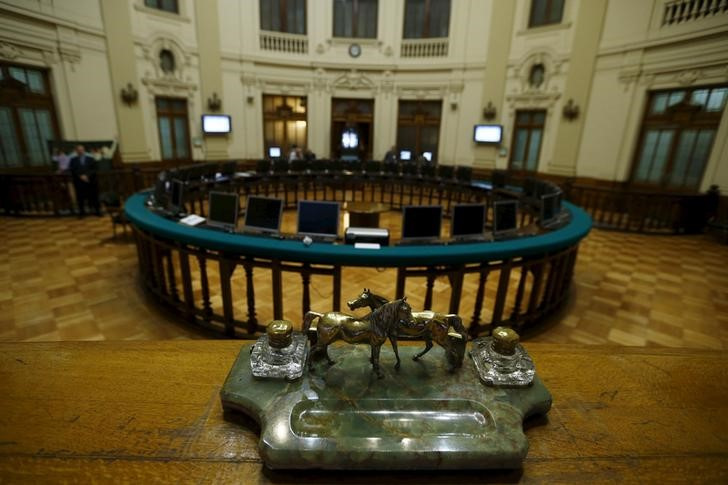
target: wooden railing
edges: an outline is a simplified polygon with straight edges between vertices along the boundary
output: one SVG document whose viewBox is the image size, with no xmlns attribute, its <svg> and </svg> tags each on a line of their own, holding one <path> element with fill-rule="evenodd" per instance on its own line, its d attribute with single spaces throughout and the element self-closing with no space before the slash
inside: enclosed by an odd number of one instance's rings
<svg viewBox="0 0 728 485">
<path fill-rule="evenodd" d="M 406 39 L 402 41 L 401 50 L 401 57 L 414 57 L 418 58 L 435 57 L 444 57 L 448 55 L 449 38 L 436 38 L 434 39 Z"/>
<path fill-rule="evenodd" d="M 392 265 L 377 260 L 353 258 L 350 262 L 332 264 L 330 255 L 320 260 L 298 260 L 295 252 L 287 248 L 285 260 L 252 250 L 252 245 L 274 246 L 288 242 L 231 235 L 242 239 L 231 247 L 247 250 L 216 250 L 202 240 L 208 232 L 202 229 L 189 228 L 196 233 L 194 244 L 187 244 L 182 237 L 171 237 L 164 224 L 171 224 L 174 232 L 180 227 L 161 218 L 156 223 L 134 225 L 141 277 L 146 289 L 170 309 L 189 322 L 234 337 L 254 337 L 265 331 L 264 324 L 271 319 L 286 318 L 300 325 L 303 314 L 310 310 L 311 279 L 316 275 L 318 291 L 327 291 L 322 280 L 331 282 L 331 306 L 323 310 L 340 311 L 345 298 L 353 298 L 354 294 L 342 295 L 342 278 L 347 266 L 384 268 Z M 493 327 L 504 324 L 524 331 L 556 309 L 568 296 L 578 249 L 578 242 L 572 239 L 560 245 L 538 245 L 539 236 L 532 236 L 533 245 L 521 254 L 509 254 L 507 245 L 484 243 L 483 251 L 477 251 L 468 262 L 452 263 L 442 257 L 418 257 L 416 264 L 396 263 L 396 297 L 412 296 L 411 289 L 422 285 L 406 286 L 410 282 L 425 279 L 423 308 L 433 308 L 435 282 L 438 278 L 450 286 L 447 311 L 460 315 L 471 336 L 488 334 Z M 455 203 L 486 201 L 489 197 L 489 190 L 456 181 L 433 181 L 381 176 L 367 178 L 355 176 L 308 177 L 271 175 L 257 179 L 236 182 L 233 187 L 240 195 L 255 194 L 280 197 L 288 207 L 295 207 L 297 200 L 382 201 L 395 208 L 410 204 L 440 204 L 446 209 Z M 191 212 L 205 214 L 205 189 L 188 192 L 187 208 Z M 127 213 L 134 224 L 134 212 L 147 212 L 142 195 L 135 195 L 127 206 Z M 465 281 L 468 287 L 476 288 L 464 305 L 462 296 Z M 522 226 L 534 222 L 526 209 L 520 217 Z M 589 219 L 583 216 L 580 223 L 585 226 L 581 238 L 588 231 Z M 292 294 L 301 295 L 300 306 L 291 304 Z M 266 276 L 263 281 L 254 277 L 262 271 Z M 257 304 L 260 298 L 265 299 L 262 311 Z"/>
<path fill-rule="evenodd" d="M 304 54 L 308 53 L 308 39 L 306 35 L 291 34 L 266 31 L 260 32 L 260 48 L 264 50 L 276 51 L 285 53 Z"/>
<path fill-rule="evenodd" d="M 7 215 L 59 216 L 76 214 L 77 210 L 71 176 L 67 174 L 45 173 L 9 173 L 0 173 L 0 210 Z M 128 169 L 115 169 L 97 173 L 98 186 L 101 199 L 114 198 L 122 202 L 130 195 L 143 189 L 154 185 L 159 169 L 155 168 L 144 169 L 130 168 Z"/>
<path fill-rule="evenodd" d="M 680 194 L 642 191 L 623 187 L 610 188 L 566 183 L 562 185 L 567 199 L 582 208 L 592 217 L 595 227 L 631 232 L 650 233 L 695 233 L 703 230 L 712 214 L 717 208 L 718 195 L 714 193 L 700 194 Z"/>
<path fill-rule="evenodd" d="M 662 22 L 662 26 L 668 26 L 675 25 L 728 13 L 728 0 L 673 0 L 665 3 Z"/>
</svg>

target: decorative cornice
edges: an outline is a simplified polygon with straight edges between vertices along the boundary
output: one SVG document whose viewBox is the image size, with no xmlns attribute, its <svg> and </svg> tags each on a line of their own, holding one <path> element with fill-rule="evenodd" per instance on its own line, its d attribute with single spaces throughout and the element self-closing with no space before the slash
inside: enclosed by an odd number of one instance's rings
<svg viewBox="0 0 728 485">
<path fill-rule="evenodd" d="M 20 49 L 13 45 L 5 42 L 0 42 L 0 57 L 11 60 L 15 59 L 23 54 Z"/>
</svg>

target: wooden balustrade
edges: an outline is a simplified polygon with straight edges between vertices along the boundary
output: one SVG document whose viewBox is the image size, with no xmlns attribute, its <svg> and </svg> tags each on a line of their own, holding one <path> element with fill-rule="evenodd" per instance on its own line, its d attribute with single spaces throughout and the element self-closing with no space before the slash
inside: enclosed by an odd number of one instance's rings
<svg viewBox="0 0 728 485">
<path fill-rule="evenodd" d="M 299 312 L 291 309 L 290 294 L 301 294 L 299 325 L 303 314 L 310 309 L 311 276 L 324 276 L 331 283 L 331 310 L 340 311 L 342 299 L 342 272 L 349 266 L 385 267 L 392 265 L 354 259 L 345 264 L 298 260 L 295 254 L 284 259 L 243 251 L 215 250 L 198 241 L 191 245 L 170 237 L 156 223 L 147 228 L 137 224 L 134 229 L 139 258 L 141 279 L 146 289 L 183 319 L 231 337 L 253 337 L 265 330 L 257 309 L 261 297 L 272 311 L 265 319 L 279 319 Z M 571 240 L 564 244 L 534 249 L 515 255 L 501 252 L 483 257 L 479 251 L 472 261 L 455 264 L 423 260 L 422 264 L 397 264 L 396 298 L 405 296 L 408 282 L 425 279 L 424 308 L 432 308 L 434 283 L 438 278 L 447 280 L 450 287 L 448 310 L 462 316 L 471 336 L 485 335 L 496 325 L 507 325 L 522 329 L 530 326 L 557 308 L 567 297 L 576 259 L 578 243 Z M 237 180 L 227 186 L 209 185 L 187 191 L 189 211 L 205 215 L 206 211 L 206 194 L 208 189 L 238 191 L 243 206 L 247 195 L 256 194 L 280 197 L 288 209 L 295 208 L 298 200 L 368 201 L 385 203 L 396 209 L 412 204 L 440 204 L 447 210 L 456 203 L 488 201 L 490 190 L 452 180 L 421 179 L 380 174 L 356 175 L 327 174 L 290 176 L 278 174 Z M 463 283 L 466 278 L 477 281 L 476 297 L 467 301 L 469 307 L 463 307 Z M 263 294 L 256 287 L 255 275 L 262 271 L 270 275 Z M 533 214 L 524 214 L 519 219 L 522 225 L 534 223 Z M 146 211 L 136 195 L 136 208 L 127 211 Z M 289 286 L 296 280 L 300 281 L 300 287 L 294 289 Z M 588 217 L 582 222 L 588 231 Z"/>
<path fill-rule="evenodd" d="M 564 184 L 566 198 L 583 209 L 592 217 L 595 227 L 632 232 L 649 233 L 693 233 L 702 231 L 706 224 L 712 211 L 715 197 L 710 194 L 679 194 L 641 191 L 620 187 L 615 188 Z"/>
</svg>

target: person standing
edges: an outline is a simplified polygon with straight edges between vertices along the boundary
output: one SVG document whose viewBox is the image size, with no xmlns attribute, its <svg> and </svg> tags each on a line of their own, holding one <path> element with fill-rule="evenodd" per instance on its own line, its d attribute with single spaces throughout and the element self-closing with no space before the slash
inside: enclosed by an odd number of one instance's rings
<svg viewBox="0 0 728 485">
<path fill-rule="evenodd" d="M 98 194 L 98 185 L 96 175 L 98 167 L 96 160 L 85 152 L 85 147 L 79 144 L 76 148 L 76 155 L 70 159 L 70 170 L 78 204 L 79 217 L 85 216 L 85 208 L 86 202 L 94 210 L 95 214 L 100 216 L 100 208 Z"/>
</svg>

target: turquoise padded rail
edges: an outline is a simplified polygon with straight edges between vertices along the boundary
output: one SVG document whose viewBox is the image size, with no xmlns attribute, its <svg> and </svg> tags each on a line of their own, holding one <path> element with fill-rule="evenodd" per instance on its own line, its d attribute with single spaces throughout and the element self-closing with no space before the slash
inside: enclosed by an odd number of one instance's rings
<svg viewBox="0 0 728 485">
<path fill-rule="evenodd" d="M 571 214 L 571 220 L 569 224 L 559 229 L 540 235 L 504 241 L 445 245 L 388 246 L 377 250 L 365 249 L 355 249 L 353 245 L 316 243 L 306 246 L 299 240 L 288 240 L 269 237 L 227 233 L 184 225 L 165 218 L 149 210 L 145 204 L 149 192 L 140 192 L 128 198 L 125 207 L 126 216 L 134 226 L 155 236 L 225 253 L 288 261 L 349 266 L 390 267 L 474 263 L 498 260 L 521 256 L 537 255 L 564 249 L 575 244 L 587 235 L 592 225 L 591 219 L 585 211 L 567 202 L 562 203 Z"/>
</svg>

